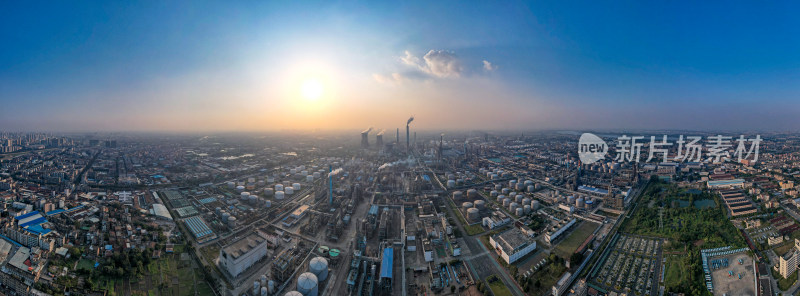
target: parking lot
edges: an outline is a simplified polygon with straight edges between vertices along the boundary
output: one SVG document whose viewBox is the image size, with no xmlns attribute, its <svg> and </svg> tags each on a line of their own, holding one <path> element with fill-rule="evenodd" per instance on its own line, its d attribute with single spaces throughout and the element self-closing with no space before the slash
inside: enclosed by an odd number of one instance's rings
<svg viewBox="0 0 800 296">
<path fill-rule="evenodd" d="M 712 278 L 715 295 L 741 296 L 748 295 L 755 295 L 754 286 L 754 269 L 753 260 L 746 253 L 742 252 L 726 256 L 714 257 L 715 260 L 722 260 L 727 259 L 727 267 L 721 267 L 712 271 Z M 743 260 L 740 265 L 739 260 Z"/>
<path fill-rule="evenodd" d="M 663 241 L 661 239 L 626 235 L 621 235 L 614 246 L 598 275 L 594 280 L 599 284 L 610 290 L 621 292 L 634 292 L 638 295 L 657 295 L 658 284 L 657 276 L 661 269 L 661 262 Z"/>
<path fill-rule="evenodd" d="M 767 242 L 767 238 L 778 235 L 776 231 L 773 226 L 766 226 L 764 227 L 760 227 L 747 230 L 748 234 L 752 240 L 762 244 Z"/>
</svg>

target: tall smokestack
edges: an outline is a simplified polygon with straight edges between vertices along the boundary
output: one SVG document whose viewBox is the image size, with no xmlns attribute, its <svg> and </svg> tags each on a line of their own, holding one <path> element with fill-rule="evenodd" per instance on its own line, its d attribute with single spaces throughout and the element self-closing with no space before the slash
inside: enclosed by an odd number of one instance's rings
<svg viewBox="0 0 800 296">
<path fill-rule="evenodd" d="M 396 141 L 396 145 L 399 145 L 399 128 L 397 128 Z"/>
<path fill-rule="evenodd" d="M 329 181 L 329 193 L 328 191 L 329 199 L 329 205 L 333 206 L 332 205 L 332 169 L 332 165 L 329 165 L 329 175 L 328 173 Z"/>
<path fill-rule="evenodd" d="M 407 149 L 407 153 L 410 153 L 410 131 L 409 127 L 410 123 L 414 120 L 414 117 L 413 116 L 408 119 L 406 127 L 406 131 Z"/>
</svg>

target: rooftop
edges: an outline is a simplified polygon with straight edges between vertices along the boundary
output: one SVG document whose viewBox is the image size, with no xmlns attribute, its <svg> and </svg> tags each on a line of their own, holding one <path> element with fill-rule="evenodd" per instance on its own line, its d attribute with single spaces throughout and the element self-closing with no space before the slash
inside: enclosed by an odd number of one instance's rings
<svg viewBox="0 0 800 296">
<path fill-rule="evenodd" d="M 238 240 L 227 246 L 223 249 L 226 254 L 230 255 L 234 260 L 245 254 L 256 248 L 259 244 L 263 243 L 266 239 L 256 232 L 249 235 Z"/>
</svg>

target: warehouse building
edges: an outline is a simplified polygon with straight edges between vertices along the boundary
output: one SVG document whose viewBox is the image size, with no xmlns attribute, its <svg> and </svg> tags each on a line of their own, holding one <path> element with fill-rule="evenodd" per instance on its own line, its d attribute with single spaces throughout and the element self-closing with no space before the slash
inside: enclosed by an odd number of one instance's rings
<svg viewBox="0 0 800 296">
<path fill-rule="evenodd" d="M 219 265 L 229 273 L 234 278 L 245 271 L 251 266 L 267 255 L 267 240 L 258 232 L 254 232 L 249 235 L 233 242 L 220 250 L 219 261 Z"/>
<path fill-rule="evenodd" d="M 495 235 L 490 237 L 490 243 L 492 246 L 505 261 L 509 264 L 513 263 L 536 249 L 536 241 L 532 238 L 521 231 L 519 228 L 514 227 L 497 235 Z"/>
</svg>

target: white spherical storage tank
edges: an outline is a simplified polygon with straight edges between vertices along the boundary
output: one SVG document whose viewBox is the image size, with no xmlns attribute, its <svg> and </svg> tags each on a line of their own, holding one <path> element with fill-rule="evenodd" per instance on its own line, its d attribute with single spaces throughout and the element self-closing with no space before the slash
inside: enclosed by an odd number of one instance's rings
<svg viewBox="0 0 800 296">
<path fill-rule="evenodd" d="M 318 292 L 318 278 L 313 273 L 309 272 L 305 272 L 298 277 L 297 284 L 297 290 L 305 296 L 317 296 Z"/>
<path fill-rule="evenodd" d="M 315 257 L 310 261 L 309 266 L 310 272 L 316 275 L 319 281 L 325 281 L 327 277 L 328 273 L 328 262 L 325 258 L 321 257 Z"/>
<path fill-rule="evenodd" d="M 275 194 L 275 198 L 276 200 L 280 200 L 284 199 L 285 195 L 284 191 L 276 191 Z"/>
</svg>

